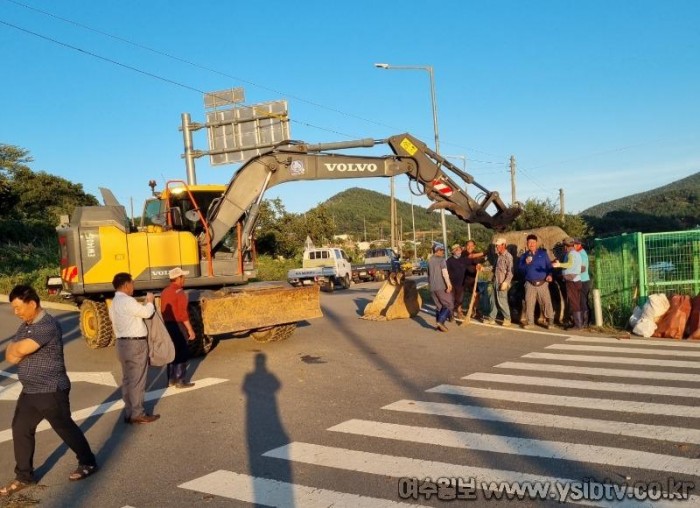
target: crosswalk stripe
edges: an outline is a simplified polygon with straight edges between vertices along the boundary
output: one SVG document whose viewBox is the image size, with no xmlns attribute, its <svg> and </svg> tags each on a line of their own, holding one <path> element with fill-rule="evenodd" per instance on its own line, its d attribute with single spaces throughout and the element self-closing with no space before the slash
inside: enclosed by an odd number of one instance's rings
<svg viewBox="0 0 700 508">
<path fill-rule="evenodd" d="M 509 362 L 504 362 L 495 366 L 497 368 L 520 370 L 531 370 L 539 372 L 549 372 L 579 374 L 625 378 L 625 377 L 634 378 L 679 381 L 700 382 L 700 375 L 684 373 L 651 371 L 633 370 L 600 368 L 592 367 L 582 367 L 567 365 L 539 363 Z"/>
<path fill-rule="evenodd" d="M 609 353 L 634 354 L 644 355 L 667 356 L 677 356 L 697 358 L 700 357 L 700 351 L 690 351 L 668 350 L 623 347 L 603 346 L 589 345 L 567 344 L 551 344 L 544 349 L 550 349 L 574 351 L 604 352 Z"/>
<path fill-rule="evenodd" d="M 601 382 L 542 377 L 484 373 L 474 373 L 461 378 L 466 380 L 535 386 L 542 386 L 566 388 L 572 388 L 576 390 L 585 390 L 627 393 L 661 395 L 694 398 L 700 398 L 700 389 L 668 386 L 658 386 L 634 384 Z"/>
<path fill-rule="evenodd" d="M 179 485 L 181 488 L 256 504 L 277 507 L 295 507 L 314 508 L 341 507 L 354 508 L 360 506 L 370 508 L 414 507 L 419 505 L 399 502 L 385 499 L 381 499 L 306 486 L 222 470 L 219 470 Z"/>
<path fill-rule="evenodd" d="M 623 345 L 643 345 L 652 347 L 659 346 L 664 346 L 682 348 L 700 348 L 700 340 L 692 341 L 683 341 L 667 339 L 656 340 L 648 339 L 620 339 L 601 337 L 570 336 L 566 341 L 567 342 L 600 343 L 613 343 Z"/>
<path fill-rule="evenodd" d="M 609 411 L 700 418 L 700 409 L 696 406 L 661 404 L 638 401 L 634 401 L 567 396 L 563 396 L 541 393 L 522 392 L 498 390 L 449 385 L 440 385 L 425 391 L 432 393 L 437 393 L 467 397 L 471 397 L 554 406 L 559 406 Z"/>
<path fill-rule="evenodd" d="M 433 478 L 453 478 L 474 479 L 476 485 L 495 483 L 531 483 L 548 482 L 552 484 L 570 484 L 580 482 L 580 480 L 543 476 L 539 474 L 531 474 L 515 471 L 493 469 L 374 453 L 300 442 L 293 442 L 287 445 L 265 452 L 263 456 L 324 467 L 353 471 L 396 478 Z M 621 507 L 652 507 L 656 508 L 670 506 L 677 507 L 679 502 L 651 501 L 645 502 L 628 499 L 613 505 Z M 583 501 L 588 506 L 611 506 L 611 501 L 605 502 Z M 688 502 L 697 501 L 698 497 L 693 496 Z"/>
<path fill-rule="evenodd" d="M 700 475 L 700 461 L 694 459 L 626 449 L 575 443 L 551 441 L 473 433 L 443 429 L 386 423 L 356 419 L 353 419 L 327 429 L 337 432 L 417 443 L 509 454 L 601 464 L 693 475 Z"/>
<path fill-rule="evenodd" d="M 515 424 L 567 429 L 635 437 L 681 443 L 700 444 L 700 430 L 684 428 L 585 418 L 557 415 L 555 419 L 549 414 L 465 405 L 409 400 L 401 400 L 381 408 L 387 410 L 461 418 L 511 423 Z"/>
<path fill-rule="evenodd" d="M 195 387 L 184 389 L 169 388 L 150 391 L 145 393 L 145 401 L 157 400 L 166 397 L 180 394 L 214 385 L 228 381 L 227 379 L 213 378 L 196 379 Z M 124 401 L 120 399 L 107 402 L 72 412 L 72 417 L 74 421 L 78 422 L 93 416 L 123 409 L 124 405 Z M 0 430 L 0 443 L 12 440 L 12 429 Z M 51 428 L 47 421 L 43 420 L 38 426 L 36 432 L 47 430 Z"/>
<path fill-rule="evenodd" d="M 610 356 L 598 356 L 574 355 L 547 353 L 534 352 L 523 355 L 522 358 L 547 359 L 562 361 L 571 361 L 595 363 L 601 363 L 626 364 L 681 368 L 700 369 L 700 362 L 673 360 L 667 360 L 640 358 L 630 358 Z"/>
</svg>

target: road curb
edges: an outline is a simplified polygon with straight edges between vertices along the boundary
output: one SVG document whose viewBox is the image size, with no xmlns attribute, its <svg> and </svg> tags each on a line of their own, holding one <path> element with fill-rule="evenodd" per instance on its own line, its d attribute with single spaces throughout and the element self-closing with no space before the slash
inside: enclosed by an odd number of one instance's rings
<svg viewBox="0 0 700 508">
<path fill-rule="evenodd" d="M 75 311 L 76 312 L 80 309 L 74 304 L 70 304 L 54 302 L 43 300 L 41 302 L 41 306 L 46 309 L 59 310 Z M 0 303 L 9 303 L 9 299 L 8 295 L 0 294 Z"/>
</svg>

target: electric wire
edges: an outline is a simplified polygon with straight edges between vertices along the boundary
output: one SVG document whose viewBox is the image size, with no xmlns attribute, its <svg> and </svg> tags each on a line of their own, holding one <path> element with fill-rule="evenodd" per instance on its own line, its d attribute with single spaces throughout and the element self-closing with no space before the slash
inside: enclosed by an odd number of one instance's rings
<svg viewBox="0 0 700 508">
<path fill-rule="evenodd" d="M 196 92 L 200 94 L 207 93 L 197 88 L 163 76 L 129 65 L 99 54 L 61 41 L 5 21 L 0 18 L 0 24 L 7 26 L 33 36 L 78 52 L 118 66 L 133 71 L 160 81 L 174 85 L 190 91 Z M 351 138 L 358 137 L 335 130 L 296 120 L 290 118 L 289 121 L 298 124 Z"/>
<path fill-rule="evenodd" d="M 402 130 L 388 124 L 356 115 L 297 96 L 236 76 L 224 72 L 192 61 L 145 45 L 93 27 L 20 2 L 16 0 L 4 0 L 21 7 L 61 21 L 140 49 L 168 58 L 181 63 L 247 84 L 251 86 L 293 99 L 300 102 L 344 116 L 397 131 Z M 188 87 L 172 80 L 165 79 L 149 73 L 119 63 L 110 59 L 102 59 L 145 74 L 155 78 L 181 86 Z M 296 123 L 351 138 L 357 138 L 362 136 L 355 136 L 310 124 L 296 121 Z M 490 155 L 494 154 L 467 147 L 444 140 L 443 144 L 474 152 Z M 66 45 L 50 38 L 41 36 L 37 34 L 33 34 L 59 44 Z M 86 51 L 82 51 L 92 56 L 101 57 Z M 189 89 L 204 93 L 194 88 Z M 33 32 L 25 30 L 28 34 Z"/>
</svg>

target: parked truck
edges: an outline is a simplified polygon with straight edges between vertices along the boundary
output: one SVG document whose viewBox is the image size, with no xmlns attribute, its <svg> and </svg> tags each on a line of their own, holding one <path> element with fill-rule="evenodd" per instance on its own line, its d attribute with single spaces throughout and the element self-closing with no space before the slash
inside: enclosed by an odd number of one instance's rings
<svg viewBox="0 0 700 508">
<path fill-rule="evenodd" d="M 136 298 L 150 291 L 159 291 L 168 285 L 168 270 L 178 266 L 191 272 L 186 282 L 197 338 L 192 344 L 194 354 L 206 354 L 218 336 L 249 333 L 261 341 L 284 339 L 292 334 L 297 322 L 321 316 L 318 285 L 293 287 L 285 282 L 261 285 L 246 284 L 255 277 L 255 247 L 253 233 L 260 205 L 266 191 L 275 185 L 293 181 L 397 176 L 403 174 L 415 181 L 426 196 L 434 202 L 429 209 L 445 209 L 466 222 L 479 223 L 494 229 L 503 229 L 520 214 L 520 206 L 505 206 L 497 192 L 488 191 L 467 174 L 409 134 L 401 134 L 382 140 L 364 140 L 315 144 L 287 141 L 250 158 L 237 170 L 227 185 L 197 185 L 179 180 L 169 181 L 159 192 L 151 182 L 153 197 L 146 202 L 140 222 L 136 224 L 129 220 L 124 207 L 109 199 L 104 206 L 77 207 L 70 218 L 57 228 L 60 251 L 61 286 L 80 306 L 80 329 L 89 346 L 97 348 L 113 344 L 114 338 L 108 312 L 114 293 L 111 282 L 117 272 L 129 272 L 133 275 Z M 339 154 L 336 150 L 377 146 L 387 144 L 394 155 L 370 156 Z M 477 202 L 444 171 L 449 170 L 466 184 L 475 186 L 481 199 Z"/>
<path fill-rule="evenodd" d="M 302 268 L 289 270 L 287 277 L 290 284 L 294 287 L 317 284 L 331 293 L 338 284 L 345 289 L 349 288 L 351 283 L 351 266 L 350 261 L 344 250 L 337 248 L 313 248 L 304 250 Z"/>
<path fill-rule="evenodd" d="M 352 265 L 352 278 L 354 282 L 379 281 L 389 279 L 392 274 L 396 274 L 401 271 L 401 265 L 399 256 L 392 248 L 376 248 L 367 250 L 364 255 L 363 263 Z"/>
</svg>

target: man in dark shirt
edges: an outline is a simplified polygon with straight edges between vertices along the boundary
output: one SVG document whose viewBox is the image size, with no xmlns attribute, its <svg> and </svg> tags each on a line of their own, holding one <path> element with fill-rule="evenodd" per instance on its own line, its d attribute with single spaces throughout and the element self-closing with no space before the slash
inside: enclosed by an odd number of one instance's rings
<svg viewBox="0 0 700 508">
<path fill-rule="evenodd" d="M 467 258 L 462 253 L 462 248 L 460 244 L 456 244 L 451 247 L 452 255 L 446 261 L 447 270 L 453 289 L 453 297 L 454 301 L 453 316 L 458 323 L 463 320 L 462 304 L 464 291 L 464 282 L 467 265 Z"/>
<path fill-rule="evenodd" d="M 66 372 L 63 352 L 62 331 L 59 323 L 42 309 L 39 297 L 34 289 L 28 286 L 18 285 L 10 292 L 9 299 L 15 315 L 23 322 L 5 352 L 5 359 L 10 363 L 17 365 L 19 379 L 23 388 L 16 405 L 12 426 L 12 431 L 16 464 L 15 470 L 16 478 L 0 490 L 0 496 L 7 496 L 34 484 L 33 456 L 35 447 L 35 434 L 38 424 L 45 419 L 66 444 L 76 453 L 79 466 L 69 477 L 70 480 L 80 480 L 94 473 L 97 469 L 96 460 L 82 431 L 72 419 L 69 400 L 70 382 Z"/>
<path fill-rule="evenodd" d="M 466 305 L 468 310 L 470 306 L 472 298 L 477 298 L 478 293 L 475 292 L 476 288 L 475 285 L 477 280 L 478 274 L 482 267 L 481 264 L 485 257 L 483 252 L 476 252 L 476 243 L 472 240 L 468 240 L 466 243 L 465 248 L 462 254 L 466 261 L 466 266 L 464 282 L 464 288 L 463 292 L 466 297 Z M 476 305 L 471 305 L 472 309 L 476 309 Z M 470 318 L 473 316 L 467 316 Z"/>
</svg>

